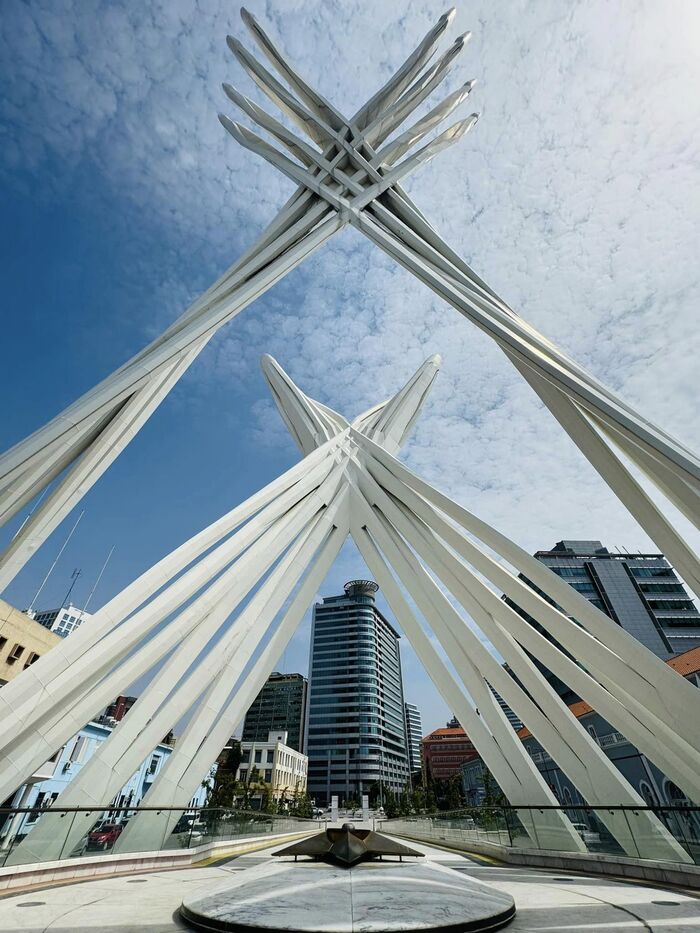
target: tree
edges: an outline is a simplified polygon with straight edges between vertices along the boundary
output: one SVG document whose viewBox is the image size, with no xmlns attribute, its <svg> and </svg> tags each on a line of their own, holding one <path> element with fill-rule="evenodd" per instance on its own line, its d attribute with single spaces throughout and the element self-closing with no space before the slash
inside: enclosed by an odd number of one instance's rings
<svg viewBox="0 0 700 933">
<path fill-rule="evenodd" d="M 414 788 L 411 793 L 410 798 L 410 804 L 412 812 L 417 813 L 424 812 L 427 808 L 427 793 L 425 788 L 420 785 L 414 785 Z"/>
<path fill-rule="evenodd" d="M 241 743 L 237 739 L 232 739 L 224 765 L 223 769 L 231 773 L 235 776 L 241 763 L 242 754 Z"/>
<path fill-rule="evenodd" d="M 482 774 L 483 780 L 484 796 L 482 802 L 482 806 L 498 806 L 505 803 L 506 799 L 497 783 L 488 769 L 484 766 Z"/>
<path fill-rule="evenodd" d="M 228 807 L 226 808 L 234 807 L 240 784 L 235 778 L 235 772 L 218 770 L 213 789 L 208 797 L 207 806 L 213 808 Z"/>
<path fill-rule="evenodd" d="M 289 813 L 292 815 L 303 818 L 313 818 L 313 807 L 311 799 L 306 791 L 302 792 L 297 784 L 290 804 Z"/>
<path fill-rule="evenodd" d="M 447 782 L 445 797 L 445 810 L 458 810 L 464 806 L 464 802 L 461 779 L 458 772 L 450 778 Z"/>
<path fill-rule="evenodd" d="M 275 800 L 271 785 L 269 784 L 265 784 L 262 794 L 261 807 L 261 811 L 270 814 L 276 814 L 278 810 L 277 804 Z"/>
<path fill-rule="evenodd" d="M 396 796 L 390 788 L 386 788 L 384 792 L 384 809 L 386 817 L 389 819 L 395 818 L 401 815 L 400 810 L 400 806 Z"/>
</svg>

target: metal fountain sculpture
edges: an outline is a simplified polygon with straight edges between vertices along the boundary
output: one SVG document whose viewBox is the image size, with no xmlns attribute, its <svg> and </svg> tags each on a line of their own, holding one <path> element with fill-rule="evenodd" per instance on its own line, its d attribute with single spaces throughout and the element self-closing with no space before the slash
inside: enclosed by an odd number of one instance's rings
<svg viewBox="0 0 700 933">
<path fill-rule="evenodd" d="M 7 796 L 105 704 L 137 678 L 158 671 L 134 707 L 61 795 L 61 806 L 105 806 L 170 728 L 192 714 L 174 750 L 143 800 L 148 807 L 187 807 L 201 780 L 279 659 L 348 535 L 353 539 L 405 634 L 447 705 L 452 708 L 538 847 L 581 851 L 583 842 L 557 802 L 490 690 L 497 690 L 573 782 L 626 852 L 636 854 L 641 843 L 646 856 L 688 861 L 688 855 L 656 817 L 645 810 L 610 810 L 602 804 L 645 805 L 532 663 L 538 659 L 573 688 L 694 799 L 700 799 L 700 723 L 687 712 L 697 701 L 696 689 L 537 560 L 480 519 L 433 488 L 396 459 L 438 373 L 439 357 L 429 358 L 395 396 L 351 421 L 304 394 L 270 356 L 262 367 L 277 406 L 303 456 L 300 463 L 161 560 L 98 611 L 91 620 L 0 691 L 1 796 Z M 69 830 L 58 832 L 60 815 L 49 810 L 9 858 L 10 863 L 50 858 L 57 846 L 69 853 L 89 829 L 95 814 L 77 814 Z M 158 848 L 177 823 L 179 812 L 148 810 L 131 818 L 114 851 L 143 851 Z M 553 644 L 494 591 L 503 592 L 556 640 Z M 509 664 L 513 678 L 485 645 L 487 639 Z M 452 662 L 455 677 L 426 631 L 427 627 Z M 535 583 L 543 595 L 532 589 L 520 575 Z"/>
<path fill-rule="evenodd" d="M 368 861 L 386 856 L 398 856 L 400 861 L 405 857 L 423 858 L 423 854 L 380 833 L 366 829 L 358 829 L 351 823 L 344 823 L 341 828 L 331 828 L 272 853 L 273 857 L 284 857 L 293 856 L 296 862 L 299 856 L 307 856 L 316 860 L 322 860 L 345 867 L 350 867 L 364 861 Z"/>
<path fill-rule="evenodd" d="M 413 425 L 438 370 L 438 358 L 429 359 L 398 394 L 352 421 L 306 396 L 269 356 L 262 364 L 276 403 L 304 457 L 299 464 L 165 557 L 102 607 L 91 620 L 0 691 L 0 797 L 6 798 L 113 697 L 141 676 L 157 671 L 139 701 L 60 797 L 62 806 L 104 806 L 172 726 L 191 713 L 180 740 L 145 798 L 150 807 L 184 807 L 283 651 L 348 535 L 352 537 L 426 670 L 464 727 L 537 847 L 582 850 L 583 843 L 541 776 L 491 693 L 496 689 L 565 772 L 627 853 L 686 861 L 690 858 L 656 817 L 644 810 L 612 811 L 602 806 L 611 801 L 634 808 L 644 804 L 540 674 L 532 659 L 542 661 L 661 768 L 691 799 L 700 800 L 700 722 L 697 691 L 567 584 L 499 532 L 413 474 L 395 456 Z M 235 39 L 227 40 L 235 56 L 267 97 L 311 138 L 311 146 L 229 85 L 227 96 L 292 155 L 292 159 L 242 125 L 219 118 L 238 142 L 270 161 L 300 186 L 252 248 L 153 343 L 58 416 L 0 458 L 1 521 L 9 520 L 53 480 L 61 478 L 0 558 L 0 585 L 4 587 L 127 444 L 218 329 L 348 223 L 353 225 L 494 339 L 597 470 L 698 593 L 700 564 L 688 545 L 634 479 L 624 456 L 697 525 L 700 464 L 693 454 L 614 395 L 511 310 L 438 235 L 399 184 L 402 177 L 459 139 L 475 120 L 473 115 L 414 150 L 469 94 L 471 81 L 389 142 L 389 137 L 438 86 L 467 41 L 462 35 L 434 65 L 428 63 L 453 14 L 444 15 L 383 88 L 349 121 L 295 73 L 253 18 L 243 10 L 243 19 L 286 88 Z M 93 817 L 77 814 L 68 832 L 57 832 L 59 815 L 48 811 L 9 858 L 9 863 L 56 857 L 79 843 Z M 158 847 L 177 821 L 177 812 L 151 810 L 135 815 L 117 841 L 116 850 L 141 851 Z M 557 645 L 528 623 L 495 590 L 538 621 Z M 483 643 L 488 639 L 518 678 L 510 676 Z M 454 675 L 426 632 L 429 627 L 453 665 Z"/>
<path fill-rule="evenodd" d="M 9 521 L 54 480 L 61 479 L 0 556 L 0 592 L 132 439 L 217 330 L 349 223 L 493 338 L 610 487 L 700 596 L 700 561 L 628 469 L 623 456 L 696 525 L 700 525 L 700 463 L 698 457 L 611 392 L 520 317 L 443 240 L 401 186 L 401 180 L 462 137 L 476 123 L 476 114 L 459 121 L 427 142 L 430 133 L 468 97 L 474 82 L 468 81 L 404 131 L 390 138 L 441 84 L 465 46 L 470 34 L 462 35 L 431 65 L 437 46 L 453 18 L 454 10 L 442 16 L 393 76 L 350 120 L 298 75 L 250 13 L 242 9 L 242 17 L 260 50 L 280 75 L 279 81 L 233 36 L 226 40 L 234 56 L 261 91 L 311 142 L 306 142 L 229 84 L 223 86 L 228 98 L 278 145 L 273 145 L 242 125 L 220 115 L 223 126 L 243 146 L 270 162 L 299 186 L 256 243 L 156 340 L 55 418 L 0 457 L 0 524 Z"/>
</svg>

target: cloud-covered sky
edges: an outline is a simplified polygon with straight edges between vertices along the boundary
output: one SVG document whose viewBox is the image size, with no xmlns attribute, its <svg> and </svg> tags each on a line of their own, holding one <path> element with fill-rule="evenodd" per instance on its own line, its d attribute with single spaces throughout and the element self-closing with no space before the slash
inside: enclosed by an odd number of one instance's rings
<svg viewBox="0 0 700 933">
<path fill-rule="evenodd" d="M 700 60 L 697 55 L 700 9 L 692 0 L 539 0 L 482 0 L 459 7 L 452 35 L 470 28 L 474 36 L 444 87 L 479 80 L 463 112 L 480 111 L 481 121 L 459 144 L 413 176 L 406 186 L 439 231 L 513 307 L 650 418 L 694 447 L 700 446 L 697 412 L 700 207 Z M 217 122 L 217 110 L 233 114 L 219 87 L 224 79 L 257 96 L 224 44 L 228 32 L 251 44 L 234 6 L 216 0 L 28 0 L 4 0 L 0 28 L 0 176 L 6 205 L 0 215 L 3 282 L 2 449 L 42 423 L 152 338 L 247 247 L 292 191 L 290 182 L 230 140 Z M 179 542 L 297 460 L 297 454 L 268 396 L 259 368 L 260 354 L 271 352 L 307 392 L 349 416 L 394 392 L 429 353 L 442 353 L 443 370 L 404 457 L 410 466 L 532 551 L 564 538 L 598 538 L 611 547 L 647 550 L 653 545 L 574 448 L 491 342 L 353 230 L 346 230 L 221 332 L 135 441 L 84 501 L 85 515 L 42 595 L 42 605 L 62 601 L 74 566 L 82 568 L 75 599 L 84 600 L 112 543 L 116 550 L 96 597 L 97 606 Z M 354 112 L 380 85 L 444 10 L 423 2 L 286 0 L 250 2 L 250 7 L 310 82 L 345 112 Z M 426 730 L 440 724 L 448 713 L 404 644 L 406 696 L 423 707 Z M 67 532 L 58 531 L 5 594 L 18 605 L 28 604 Z M 322 588 L 327 595 L 365 568 L 349 547 Z M 305 669 L 309 628 L 304 627 L 285 654 L 286 668 Z"/>
</svg>

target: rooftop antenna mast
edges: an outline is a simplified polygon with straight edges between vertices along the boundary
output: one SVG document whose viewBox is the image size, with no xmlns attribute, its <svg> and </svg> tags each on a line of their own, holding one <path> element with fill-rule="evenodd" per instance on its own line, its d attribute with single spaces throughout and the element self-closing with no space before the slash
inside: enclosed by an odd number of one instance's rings
<svg viewBox="0 0 700 933">
<path fill-rule="evenodd" d="M 71 583 L 62 603 L 62 608 L 69 604 L 69 598 L 76 583 L 82 572 L 80 568 L 75 568 L 71 575 Z"/>
<path fill-rule="evenodd" d="M 90 603 L 110 559 L 116 546 L 113 544 L 106 558 L 83 607 L 80 611 L 78 618 L 81 621 Z"/>
<path fill-rule="evenodd" d="M 49 578 L 56 566 L 62 554 L 76 529 L 84 514 L 85 510 L 82 510 L 77 518 L 65 540 L 38 589 L 27 611 L 30 615 L 38 598 Z"/>
</svg>

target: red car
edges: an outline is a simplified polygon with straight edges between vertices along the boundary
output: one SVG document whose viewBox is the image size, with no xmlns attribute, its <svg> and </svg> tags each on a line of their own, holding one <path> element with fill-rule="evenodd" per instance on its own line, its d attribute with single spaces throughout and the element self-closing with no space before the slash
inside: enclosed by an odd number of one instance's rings
<svg viewBox="0 0 700 933">
<path fill-rule="evenodd" d="M 112 848 L 125 826 L 119 823 L 104 823 L 89 833 L 87 839 L 87 850 L 93 850 L 97 849 L 106 850 Z"/>
</svg>

